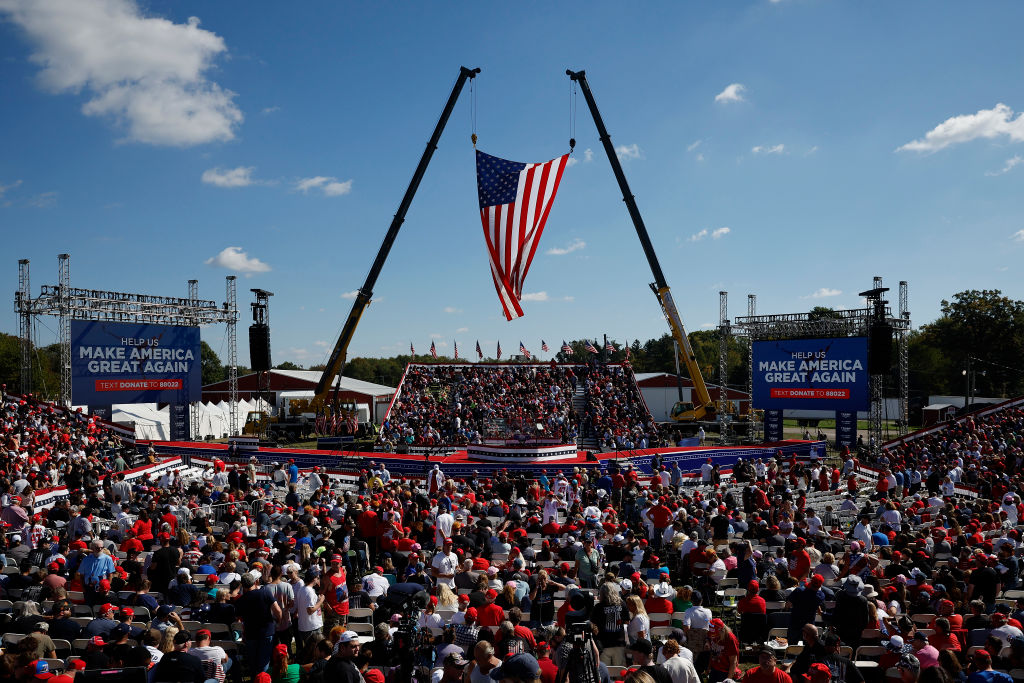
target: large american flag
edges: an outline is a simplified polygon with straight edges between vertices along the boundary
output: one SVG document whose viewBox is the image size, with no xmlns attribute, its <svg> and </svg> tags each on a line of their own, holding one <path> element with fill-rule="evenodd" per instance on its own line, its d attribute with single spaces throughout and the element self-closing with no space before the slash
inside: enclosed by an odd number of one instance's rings
<svg viewBox="0 0 1024 683">
<path fill-rule="evenodd" d="M 501 345 L 499 340 L 497 343 L 496 359 L 500 360 L 502 356 L 502 350 Z"/>
<path fill-rule="evenodd" d="M 599 353 L 598 349 L 594 346 L 595 345 L 588 340 L 585 343 L 585 349 L 590 352 L 595 354 Z"/>
<path fill-rule="evenodd" d="M 510 161 L 476 151 L 479 205 L 493 280 L 507 320 L 521 317 L 523 313 L 520 303 L 523 284 L 536 250 L 568 159 L 565 155 L 544 163 L 523 163 Z"/>
<path fill-rule="evenodd" d="M 438 358 L 435 342 L 431 342 L 430 352 L 433 358 L 436 359 Z"/>
<path fill-rule="evenodd" d="M 521 354 L 525 356 L 527 359 L 531 358 L 531 353 L 527 350 L 522 341 L 520 341 L 519 349 L 520 349 Z"/>
<path fill-rule="evenodd" d="M 478 359 L 481 360 L 483 359 L 483 353 L 480 345 L 479 340 L 477 340 L 476 345 L 476 351 L 478 355 Z"/>
<path fill-rule="evenodd" d="M 573 355 L 573 351 L 572 347 L 563 340 L 561 347 L 561 351 L 567 355 Z"/>
<path fill-rule="evenodd" d="M 549 351 L 549 347 L 543 339 L 542 340 L 541 349 L 544 353 Z"/>
</svg>

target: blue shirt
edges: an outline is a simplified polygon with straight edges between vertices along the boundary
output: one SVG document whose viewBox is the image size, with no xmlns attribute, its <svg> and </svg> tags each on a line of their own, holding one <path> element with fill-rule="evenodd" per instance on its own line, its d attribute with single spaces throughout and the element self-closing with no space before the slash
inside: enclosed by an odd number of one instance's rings
<svg viewBox="0 0 1024 683">
<path fill-rule="evenodd" d="M 999 671 L 992 670 L 990 671 L 981 671 L 971 674 L 968 678 L 968 683 L 1013 683 L 1013 678 L 1006 673 Z"/>
<path fill-rule="evenodd" d="M 115 566 L 111 556 L 104 554 L 97 556 L 90 554 L 81 563 L 77 571 L 82 574 L 84 584 L 90 586 L 95 586 L 101 579 L 108 578 L 115 570 Z"/>
<path fill-rule="evenodd" d="M 289 483 L 298 483 L 298 468 L 293 462 L 288 469 Z"/>
</svg>

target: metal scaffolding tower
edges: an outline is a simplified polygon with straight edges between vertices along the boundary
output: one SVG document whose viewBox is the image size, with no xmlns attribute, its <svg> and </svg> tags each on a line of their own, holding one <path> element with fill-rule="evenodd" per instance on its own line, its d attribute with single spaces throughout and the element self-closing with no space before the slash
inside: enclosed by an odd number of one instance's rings
<svg viewBox="0 0 1024 683">
<path fill-rule="evenodd" d="M 751 392 L 754 372 L 752 348 L 755 341 L 795 338 L 869 336 L 872 324 L 880 320 L 891 326 L 897 342 L 900 379 L 898 383 L 900 410 L 901 435 L 906 433 L 909 384 L 907 377 L 908 360 L 907 337 L 911 328 L 910 314 L 906 307 L 906 281 L 900 282 L 900 299 L 898 315 L 894 316 L 885 301 L 871 302 L 867 308 L 832 311 L 828 316 L 816 316 L 809 313 L 781 314 L 759 316 L 755 314 L 756 295 L 748 295 L 748 316 L 736 318 L 731 329 L 732 334 L 746 336 L 751 346 L 748 382 Z M 881 445 L 885 375 L 870 375 L 870 435 L 874 437 L 876 447 Z M 881 277 L 873 278 L 874 290 L 883 289 Z"/>
<path fill-rule="evenodd" d="M 60 369 L 60 405 L 71 406 L 71 340 L 70 323 L 71 319 L 70 284 L 70 255 L 65 253 L 58 256 L 59 273 L 58 288 L 56 302 L 58 307 L 59 321 Z"/>
<path fill-rule="evenodd" d="M 728 314 L 728 293 L 724 291 L 719 292 L 720 301 L 719 352 L 719 399 L 718 414 L 720 422 L 724 422 L 724 418 L 727 413 L 727 407 L 728 403 L 726 391 L 728 372 L 728 357 L 729 339 L 731 335 L 730 321 Z"/>
<path fill-rule="evenodd" d="M 24 395 L 32 392 L 32 354 L 34 349 L 33 328 L 33 321 L 31 307 L 31 293 L 29 273 L 29 259 L 20 259 L 19 264 L 19 288 L 16 294 L 15 309 L 18 314 L 19 322 L 20 355 L 21 361 L 20 391 Z"/>
<path fill-rule="evenodd" d="M 18 314 L 21 340 L 21 383 L 23 392 L 31 391 L 34 316 L 50 315 L 59 317 L 60 375 L 59 401 L 64 405 L 72 405 L 71 360 L 71 320 L 83 320 L 187 326 L 196 326 L 218 323 L 228 323 L 230 328 L 229 351 L 233 363 L 238 359 L 233 325 L 238 315 L 234 297 L 234 276 L 228 276 L 229 302 L 220 307 L 215 301 L 199 300 L 196 281 L 189 281 L 189 298 L 164 297 L 124 292 L 72 288 L 70 282 L 70 255 L 61 253 L 58 258 L 58 286 L 43 285 L 39 297 L 31 297 L 28 259 L 19 260 L 19 287 L 15 297 L 15 307 Z M 237 381 L 231 392 L 232 405 L 237 404 Z"/>
<path fill-rule="evenodd" d="M 236 276 L 226 276 L 226 297 L 225 310 L 229 312 L 229 316 L 227 320 L 227 332 L 229 347 L 228 381 L 229 385 L 229 436 L 238 436 L 239 432 L 237 413 L 238 396 L 237 355 L 237 327 L 238 315 L 236 285 Z"/>
<path fill-rule="evenodd" d="M 899 281 L 899 289 L 898 312 L 900 318 L 907 322 L 906 328 L 902 328 L 897 331 L 897 343 L 900 407 L 900 416 L 897 431 L 900 436 L 905 436 L 909 429 L 909 336 L 911 328 L 910 323 L 910 313 L 908 307 L 908 281 Z"/>
<path fill-rule="evenodd" d="M 748 369 L 749 367 L 747 382 L 748 408 L 748 433 L 751 438 L 755 440 L 760 439 L 760 431 L 761 425 L 754 410 L 753 403 L 753 345 L 753 339 L 748 335 L 746 339 L 747 343 Z M 747 314 L 748 318 L 753 318 L 756 314 L 756 310 L 757 294 L 748 294 L 747 301 Z"/>
<path fill-rule="evenodd" d="M 190 426 L 190 435 L 194 438 L 199 433 L 200 425 L 200 419 L 199 402 L 191 402 L 189 414 Z M 198 280 L 190 279 L 188 282 L 188 297 L 194 307 L 198 303 Z M 199 326 L 193 315 L 193 320 L 192 325 Z"/>
</svg>

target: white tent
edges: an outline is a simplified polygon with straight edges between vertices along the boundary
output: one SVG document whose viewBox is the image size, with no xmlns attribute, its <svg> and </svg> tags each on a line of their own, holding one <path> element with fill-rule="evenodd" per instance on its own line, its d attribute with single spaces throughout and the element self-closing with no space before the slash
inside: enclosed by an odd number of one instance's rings
<svg viewBox="0 0 1024 683">
<path fill-rule="evenodd" d="M 136 438 L 142 439 L 165 440 L 169 438 L 170 428 L 169 409 L 161 411 L 156 409 L 156 404 L 115 404 L 112 409 L 112 421 L 117 423 L 134 422 Z"/>
</svg>

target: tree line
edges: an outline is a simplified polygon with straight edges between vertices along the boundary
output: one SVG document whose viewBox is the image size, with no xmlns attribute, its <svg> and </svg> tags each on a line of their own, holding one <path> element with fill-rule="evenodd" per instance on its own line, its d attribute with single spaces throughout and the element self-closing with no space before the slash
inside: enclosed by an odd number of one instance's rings
<svg viewBox="0 0 1024 683">
<path fill-rule="evenodd" d="M 998 290 L 966 290 L 941 303 L 941 317 L 911 332 L 908 340 L 910 390 L 914 396 L 965 394 L 969 357 L 974 396 L 1009 397 L 1024 394 L 1024 301 L 1011 299 Z M 430 354 L 402 354 L 387 358 L 353 357 L 343 371 L 347 377 L 396 387 L 408 362 L 435 363 Z M 629 342 L 629 359 L 635 372 L 675 372 L 673 337 L 667 332 L 657 339 Z M 59 393 L 59 346 L 53 344 L 32 349 L 34 393 L 53 398 Z M 700 371 L 708 383 L 720 384 L 719 330 L 701 330 L 688 334 Z M 20 348 L 18 336 L 0 332 L 0 381 L 16 392 L 20 386 Z M 750 357 L 744 340 L 730 337 L 725 384 L 745 390 Z M 205 341 L 201 346 L 202 383 L 206 385 L 226 379 L 228 370 L 216 353 Z M 593 354 L 585 349 L 586 340 L 572 340 L 572 356 L 559 350 L 554 358 L 559 362 L 586 362 Z M 610 339 L 614 352 L 599 348 L 603 361 L 618 363 L 627 359 L 625 342 Z M 894 356 L 886 394 L 896 394 L 898 365 Z M 832 309 L 817 306 L 810 314 L 823 318 L 835 313 Z M 285 362 L 274 366 L 280 369 L 303 369 L 299 364 Z M 440 355 L 437 362 L 453 362 L 452 358 Z M 238 367 L 239 376 L 249 373 L 249 368 Z M 313 365 L 310 370 L 324 370 L 324 365 Z M 492 356 L 483 361 L 497 361 Z"/>
</svg>

